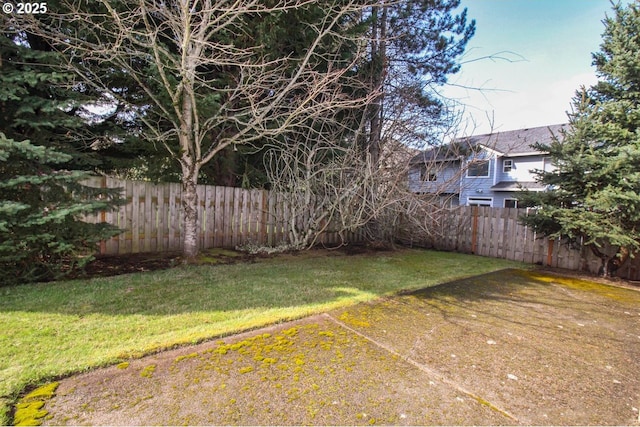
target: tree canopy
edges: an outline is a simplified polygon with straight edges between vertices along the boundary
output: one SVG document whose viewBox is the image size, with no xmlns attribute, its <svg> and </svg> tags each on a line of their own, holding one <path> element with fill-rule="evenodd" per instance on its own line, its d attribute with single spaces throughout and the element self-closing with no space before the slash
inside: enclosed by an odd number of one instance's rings
<svg viewBox="0 0 640 427">
<path fill-rule="evenodd" d="M 589 247 L 602 261 L 601 274 L 610 275 L 625 262 L 627 258 L 640 248 L 640 55 L 640 10 L 637 2 L 626 6 L 614 5 L 612 17 L 607 15 L 600 50 L 593 54 L 593 64 L 597 69 L 598 83 L 588 88 L 583 88 L 577 92 L 573 102 L 573 110 L 569 115 L 570 129 L 549 145 L 538 146 L 539 150 L 548 151 L 556 169 L 548 172 L 537 171 L 539 181 L 548 186 L 549 191 L 525 196 L 527 203 L 539 207 L 535 214 L 522 219 L 546 235 Z"/>
<path fill-rule="evenodd" d="M 401 105 L 404 101 L 391 101 L 391 93 L 400 94 L 412 107 L 412 119 L 426 114 L 433 119 L 442 113 L 435 95 L 424 88 L 432 84 L 441 84 L 458 69 L 457 60 L 476 26 L 466 21 L 466 10 L 455 16 L 460 0 L 414 1 L 333 0 L 328 2 L 314 0 L 232 1 L 197 0 L 160 2 L 145 0 L 79 2 L 72 0 L 50 0 L 46 14 L 3 16 L 4 21 L 45 45 L 56 57 L 59 75 L 67 77 L 64 88 L 79 92 L 100 108 L 104 117 L 85 122 L 90 125 L 115 123 L 124 133 L 104 133 L 92 143 L 92 154 L 125 151 L 125 157 L 137 158 L 131 171 L 147 176 L 177 178 L 182 184 L 184 259 L 193 259 L 198 250 L 197 185 L 202 180 L 218 182 L 242 171 L 242 182 L 258 181 L 265 147 L 290 151 L 287 144 L 303 144 L 303 152 L 317 152 L 321 162 L 335 162 L 337 153 L 350 160 L 354 151 L 374 160 L 361 165 L 367 176 L 373 177 L 380 166 L 380 141 L 385 119 L 383 105 Z M 341 160 L 347 185 L 366 181 L 352 179 L 357 169 Z M 379 186 L 366 184 L 371 190 L 355 191 L 360 200 L 372 200 Z M 411 120 L 405 110 L 391 114 L 402 117 L 405 127 Z M 73 102 L 74 109 L 84 104 Z"/>
</svg>

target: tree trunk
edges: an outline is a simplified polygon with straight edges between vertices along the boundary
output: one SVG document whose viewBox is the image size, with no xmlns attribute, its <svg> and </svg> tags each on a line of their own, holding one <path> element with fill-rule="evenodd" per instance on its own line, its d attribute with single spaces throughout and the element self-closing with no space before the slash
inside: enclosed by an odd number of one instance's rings
<svg viewBox="0 0 640 427">
<path fill-rule="evenodd" d="M 372 176 L 377 173 L 380 163 L 383 127 L 384 85 L 387 73 L 387 44 L 386 40 L 387 26 L 387 7 L 383 1 L 372 8 L 371 70 L 371 91 L 378 93 L 370 106 L 369 117 L 369 134 L 367 151 L 369 166 Z M 367 225 L 368 239 L 377 245 L 385 238 L 378 216 L 375 212 L 376 208 L 375 204 L 378 197 L 378 187 L 374 184 L 365 197 L 370 200 L 371 217 Z"/>
<path fill-rule="evenodd" d="M 183 221 L 183 261 L 185 264 L 193 261 L 196 257 L 199 251 L 198 242 L 199 233 L 198 226 L 198 206 L 197 183 L 198 168 L 192 164 L 185 164 L 183 161 L 182 172 L 182 201 L 184 218 Z"/>
<path fill-rule="evenodd" d="M 382 123 L 384 96 L 384 92 L 383 88 L 388 66 L 386 57 L 387 49 L 386 35 L 387 31 L 387 5 L 382 5 L 381 13 L 379 17 L 378 6 L 374 7 L 372 11 L 373 17 L 371 50 L 372 72 L 371 80 L 372 91 L 378 91 L 379 93 L 374 100 L 372 106 L 370 124 L 370 133 L 368 150 L 373 168 L 378 166 L 380 155 L 383 123 Z"/>
<path fill-rule="evenodd" d="M 590 247 L 592 253 L 601 259 L 601 266 L 598 274 L 605 277 L 612 277 L 615 273 L 630 257 L 631 253 L 627 247 L 619 247 L 613 257 L 602 251 L 596 246 L 592 244 Z"/>
</svg>

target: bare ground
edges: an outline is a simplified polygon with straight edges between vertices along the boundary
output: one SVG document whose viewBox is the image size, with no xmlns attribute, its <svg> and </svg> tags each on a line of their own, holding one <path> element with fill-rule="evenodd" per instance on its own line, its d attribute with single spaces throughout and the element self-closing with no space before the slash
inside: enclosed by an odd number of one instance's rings
<svg viewBox="0 0 640 427">
<path fill-rule="evenodd" d="M 62 380 L 53 398 L 46 403 L 44 424 L 141 425 L 212 424 L 225 425 L 363 425 L 367 424 L 494 425 L 640 425 L 640 291 L 538 271 L 507 270 L 451 283 L 326 314 L 152 356 Z"/>
</svg>

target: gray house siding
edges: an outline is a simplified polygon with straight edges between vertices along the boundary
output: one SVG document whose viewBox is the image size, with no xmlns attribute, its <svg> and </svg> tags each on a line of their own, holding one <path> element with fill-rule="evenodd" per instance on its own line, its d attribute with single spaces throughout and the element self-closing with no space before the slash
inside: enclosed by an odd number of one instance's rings
<svg viewBox="0 0 640 427">
<path fill-rule="evenodd" d="M 495 207 L 506 207 L 505 205 L 505 201 L 508 200 L 517 200 L 518 196 L 517 192 L 495 192 L 494 195 L 494 202 L 492 206 Z"/>
<path fill-rule="evenodd" d="M 411 192 L 418 193 L 436 193 L 457 194 L 460 190 L 460 182 L 459 178 L 461 169 L 459 162 L 439 162 L 429 166 L 425 171 L 426 165 L 417 165 L 410 170 L 409 177 L 409 186 Z M 434 175 L 436 179 L 433 181 L 425 180 L 422 175 Z"/>
<path fill-rule="evenodd" d="M 533 179 L 532 171 L 536 169 L 544 169 L 545 167 L 544 155 L 540 154 L 540 155 L 521 157 L 500 157 L 498 163 L 499 165 L 496 171 L 496 183 L 505 181 L 516 182 L 527 182 Z M 511 171 L 505 172 L 504 167 L 505 161 L 511 161 Z"/>
</svg>

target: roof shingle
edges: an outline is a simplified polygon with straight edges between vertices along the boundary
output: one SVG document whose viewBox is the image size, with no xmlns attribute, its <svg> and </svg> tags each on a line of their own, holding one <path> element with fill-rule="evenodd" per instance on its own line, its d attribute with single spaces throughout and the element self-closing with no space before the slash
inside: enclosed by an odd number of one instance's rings
<svg viewBox="0 0 640 427">
<path fill-rule="evenodd" d="M 564 124 L 546 126 L 522 129 L 468 137 L 460 139 L 473 146 L 479 145 L 497 152 L 503 156 L 510 156 L 526 154 L 539 154 L 540 152 L 531 146 L 537 143 L 548 144 L 552 142 L 555 137 L 562 137 L 561 131 L 569 127 Z"/>
<path fill-rule="evenodd" d="M 552 142 L 554 138 L 562 138 L 562 130 L 567 130 L 569 125 L 565 124 L 553 125 L 529 128 L 458 138 L 449 144 L 428 149 L 414 156 L 411 161 L 412 164 L 431 162 L 459 160 L 461 155 L 467 153 L 474 147 L 480 146 L 495 151 L 501 156 L 520 156 L 528 154 L 540 154 L 542 153 L 531 146 L 537 143 L 548 144 Z"/>
</svg>

